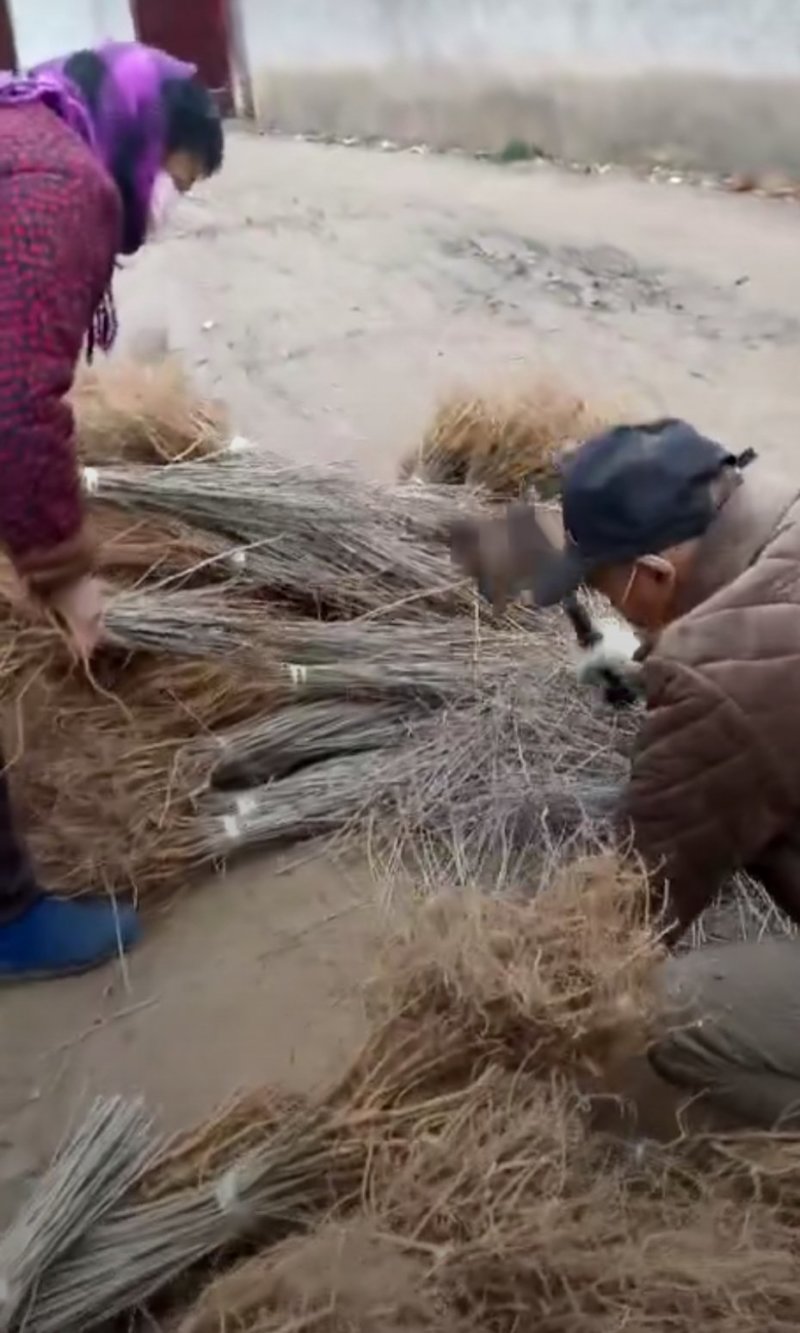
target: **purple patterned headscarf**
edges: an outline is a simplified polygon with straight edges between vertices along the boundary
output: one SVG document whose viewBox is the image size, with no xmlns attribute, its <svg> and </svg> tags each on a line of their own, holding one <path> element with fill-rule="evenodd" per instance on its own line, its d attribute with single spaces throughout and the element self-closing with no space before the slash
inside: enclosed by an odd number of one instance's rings
<svg viewBox="0 0 800 1333">
<path fill-rule="evenodd" d="M 124 212 L 124 230 L 121 253 L 133 254 L 146 240 L 152 192 L 165 155 L 166 141 L 161 95 L 166 82 L 190 80 L 196 73 L 195 67 L 140 43 L 109 43 L 93 49 L 91 54 L 102 65 L 102 75 L 92 96 L 88 97 L 66 71 L 77 54 L 48 62 L 25 75 L 0 75 L 0 107 L 40 102 L 47 106 L 84 140 L 119 186 Z M 117 326 L 109 296 L 97 312 L 89 342 L 107 350 L 113 342 Z"/>
</svg>

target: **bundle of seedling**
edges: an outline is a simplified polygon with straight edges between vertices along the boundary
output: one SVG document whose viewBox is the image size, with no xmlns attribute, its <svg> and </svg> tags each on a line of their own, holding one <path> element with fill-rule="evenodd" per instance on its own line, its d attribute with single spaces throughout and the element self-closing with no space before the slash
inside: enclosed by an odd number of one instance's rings
<svg viewBox="0 0 800 1333">
<path fill-rule="evenodd" d="M 611 1073 L 640 1059 L 674 1017 L 661 1009 L 659 976 L 664 954 L 647 912 L 647 886 L 635 872 L 602 858 L 574 863 L 532 901 L 513 896 L 513 880 L 494 898 L 459 889 L 408 911 L 389 942 L 366 997 L 372 1028 L 336 1084 L 305 1100 L 256 1091 L 177 1140 L 164 1144 L 137 1105 L 101 1104 L 67 1145 L 0 1244 L 0 1325 L 17 1333 L 83 1333 L 96 1328 L 163 1328 L 172 1333 L 315 1329 L 368 1333 L 420 1329 L 507 1333 L 529 1326 L 555 1333 L 611 1332 L 623 1327 L 692 1333 L 699 1323 L 720 1333 L 794 1329 L 800 1316 L 797 1282 L 798 1141 L 793 1135 L 721 1134 L 712 1125 L 663 1145 L 603 1133 L 599 1125 Z"/>
<path fill-rule="evenodd" d="M 625 776 L 618 723 L 575 683 L 568 665 L 570 636 L 559 614 L 538 615 L 520 608 L 500 618 L 491 614 L 451 563 L 446 536 L 455 517 L 484 509 L 490 500 L 479 488 L 414 480 L 386 486 L 345 467 L 302 465 L 231 436 L 216 408 L 196 402 L 174 366 L 113 368 L 78 384 L 76 408 L 87 505 L 98 538 L 100 571 L 109 583 L 107 642 L 89 666 L 74 661 L 59 625 L 20 614 L 7 577 L 0 630 L 6 759 L 44 879 L 51 887 L 77 893 L 103 888 L 144 896 L 164 892 L 202 865 L 221 864 L 240 849 L 323 835 L 362 841 L 380 835 L 384 850 L 422 840 L 446 853 L 456 835 L 476 864 L 505 855 L 506 842 L 533 853 L 547 846 L 542 814 L 562 789 L 578 799 Z"/>
</svg>

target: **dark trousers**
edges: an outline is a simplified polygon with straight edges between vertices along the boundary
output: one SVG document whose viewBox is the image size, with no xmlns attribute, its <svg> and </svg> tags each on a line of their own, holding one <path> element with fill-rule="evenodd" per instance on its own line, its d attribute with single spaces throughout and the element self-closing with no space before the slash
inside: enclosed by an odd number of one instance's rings
<svg viewBox="0 0 800 1333">
<path fill-rule="evenodd" d="M 800 1126 L 800 938 L 787 937 L 703 948 L 669 960 L 664 975 L 666 1005 L 675 1015 L 674 1027 L 651 1049 L 650 1062 L 657 1074 L 672 1086 L 701 1099 L 706 1106 L 744 1125 L 797 1131 Z"/>
<path fill-rule="evenodd" d="M 23 913 L 40 894 L 35 872 L 23 839 L 18 835 L 15 825 L 7 774 L 0 769 L 0 927 Z"/>
</svg>

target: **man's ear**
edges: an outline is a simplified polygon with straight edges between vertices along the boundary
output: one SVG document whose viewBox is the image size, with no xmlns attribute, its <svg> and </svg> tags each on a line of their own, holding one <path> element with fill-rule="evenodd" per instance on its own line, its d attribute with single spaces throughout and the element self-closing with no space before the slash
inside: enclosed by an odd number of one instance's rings
<svg viewBox="0 0 800 1333">
<path fill-rule="evenodd" d="M 640 568 L 644 568 L 656 580 L 663 583 L 667 582 L 673 583 L 675 579 L 675 569 L 669 561 L 658 555 L 646 555 L 638 559 L 636 563 Z"/>
</svg>

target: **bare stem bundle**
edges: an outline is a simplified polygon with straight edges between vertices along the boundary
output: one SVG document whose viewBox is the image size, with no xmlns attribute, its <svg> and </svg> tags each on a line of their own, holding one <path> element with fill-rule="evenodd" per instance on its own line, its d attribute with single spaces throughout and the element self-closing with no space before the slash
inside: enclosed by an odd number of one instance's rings
<svg viewBox="0 0 800 1333">
<path fill-rule="evenodd" d="M 599 707 L 559 662 L 538 661 L 534 645 L 530 666 L 521 654 L 516 672 L 498 673 L 474 699 L 459 699 L 439 710 L 406 746 L 405 782 L 399 783 L 390 764 L 372 780 L 373 815 L 366 830 L 361 819 L 352 826 L 352 835 L 363 843 L 366 831 L 375 865 L 382 865 L 384 878 L 390 883 L 402 868 L 427 882 L 501 884 L 527 882 L 532 893 L 538 881 L 546 882 L 552 865 L 584 845 L 597 844 L 612 835 L 608 826 L 628 770 L 627 751 L 635 720 Z"/>
<path fill-rule="evenodd" d="M 555 673 L 566 652 L 563 624 L 558 616 L 523 613 L 501 625 L 471 617 L 433 618 L 427 623 L 396 616 L 324 622 L 312 618 L 275 613 L 252 599 L 227 600 L 224 588 L 154 594 L 148 590 L 121 594 L 109 608 L 108 628 L 115 641 L 128 647 L 182 656 L 251 658 L 280 675 L 297 667 L 292 681 L 297 697 L 358 692 L 374 695 L 405 692 L 432 697 L 472 695 L 519 672 L 521 662 L 532 671 Z"/>
<path fill-rule="evenodd" d="M 98 1101 L 37 1186 L 26 1208 L 0 1241 L 0 1329 L 7 1330 L 25 1323 L 26 1308 L 43 1272 L 69 1252 L 106 1212 L 122 1197 L 155 1154 L 152 1124 L 140 1101 L 125 1103 L 120 1097 Z"/>
<path fill-rule="evenodd" d="M 262 1087 L 252 1092 L 236 1096 L 200 1125 L 173 1136 L 164 1146 L 136 1186 L 134 1203 L 151 1202 L 175 1196 L 185 1190 L 194 1190 L 216 1180 L 236 1161 L 248 1157 L 288 1121 L 296 1123 L 308 1108 L 305 1099 L 275 1089 Z"/>
<path fill-rule="evenodd" d="M 346 698 L 288 704 L 273 714 L 246 722 L 238 728 L 219 737 L 216 744 L 218 754 L 211 778 L 216 787 L 255 787 L 286 778 L 301 769 L 339 756 L 389 750 L 401 744 L 408 734 L 414 713 L 407 701 L 356 702 Z"/>
<path fill-rule="evenodd" d="M 474 509 L 480 502 L 459 489 L 431 488 L 390 487 L 371 482 L 348 468 L 301 467 L 259 450 L 245 457 L 227 453 L 212 464 L 188 464 L 167 468 L 101 468 L 93 481 L 97 497 L 128 509 L 170 515 L 246 547 L 245 575 L 279 598 L 306 610 L 347 615 L 385 609 L 388 603 L 403 603 L 408 614 L 434 604 L 445 608 L 471 605 L 472 591 L 454 575 L 443 539 L 453 518 L 471 504 Z"/>
<path fill-rule="evenodd" d="M 201 578 L 206 582 L 213 578 L 229 577 L 236 567 L 229 546 L 220 539 L 190 528 L 179 520 L 141 515 L 136 516 L 110 505 L 98 504 L 92 507 L 91 520 L 92 531 L 98 547 L 98 573 L 122 586 L 138 586 L 144 582 L 159 583 L 167 579 L 172 587 L 181 575 L 189 583 Z"/>
<path fill-rule="evenodd" d="M 301 1228 L 334 1198 L 355 1188 L 363 1167 L 363 1143 L 340 1136 L 326 1111 L 310 1109 L 291 1116 L 265 1140 L 204 1186 L 118 1209 L 88 1232 L 63 1261 L 44 1273 L 25 1327 L 33 1333 L 81 1333 L 139 1306 L 201 1260 L 249 1236 L 268 1242 L 280 1237 L 287 1229 Z"/>
</svg>

